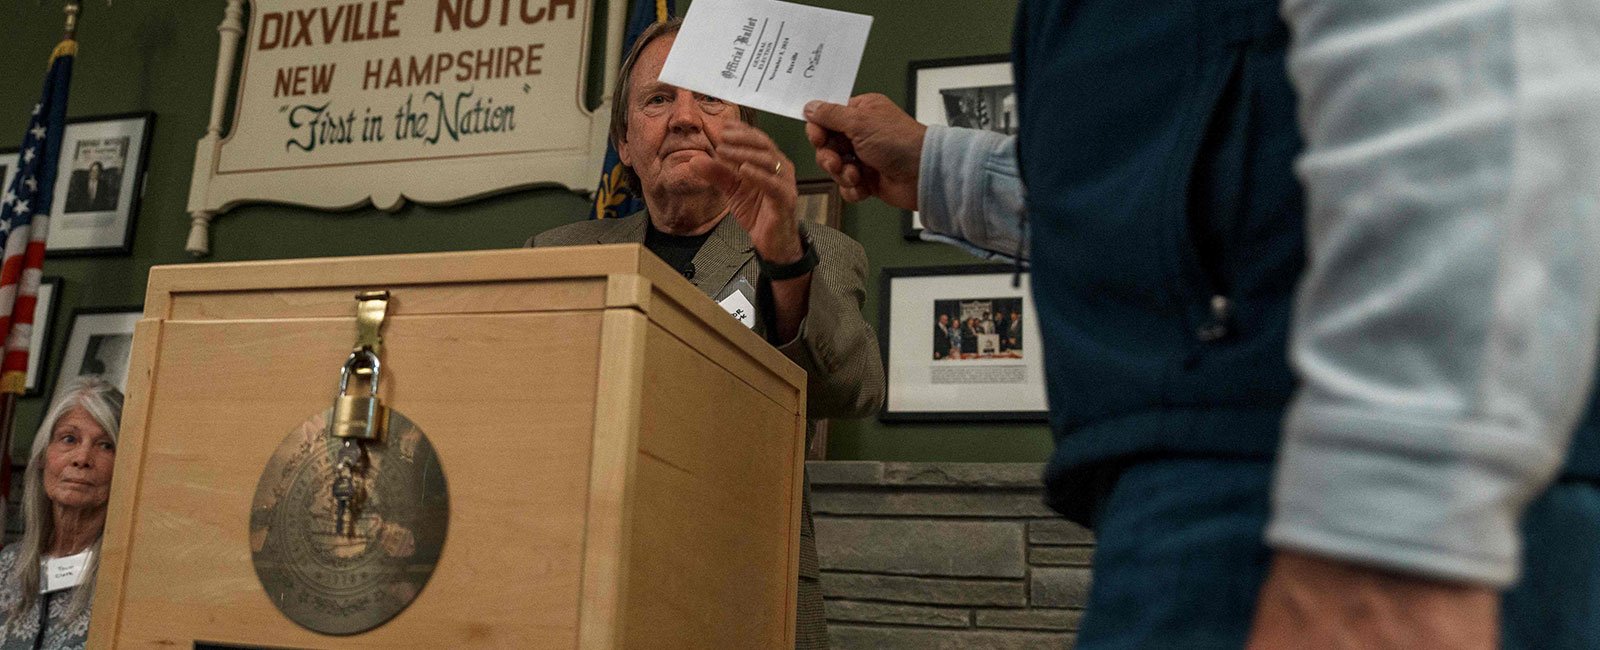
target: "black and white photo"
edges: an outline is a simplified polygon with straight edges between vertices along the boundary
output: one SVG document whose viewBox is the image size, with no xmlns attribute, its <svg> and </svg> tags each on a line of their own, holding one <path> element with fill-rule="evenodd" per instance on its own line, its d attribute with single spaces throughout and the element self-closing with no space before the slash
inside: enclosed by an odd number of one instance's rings
<svg viewBox="0 0 1600 650">
<path fill-rule="evenodd" d="M 939 90 L 943 102 L 946 122 L 948 126 L 994 131 L 1005 135 L 1017 134 L 1016 101 L 1012 84 L 992 86 L 952 88 Z"/>
<path fill-rule="evenodd" d="M 69 121 L 64 132 L 46 249 L 50 256 L 109 254 L 124 254 L 130 252 L 141 196 L 154 117 L 150 112 L 110 116 L 75 118 Z"/>
<path fill-rule="evenodd" d="M 1016 101 L 1009 55 L 996 54 L 983 56 L 917 61 L 911 62 L 908 75 L 907 110 L 917 121 L 926 124 L 988 130 L 1007 135 L 1016 135 L 1018 126 Z M 906 211 L 903 217 L 903 234 L 907 239 L 918 240 L 923 226 L 917 212 Z"/>
<path fill-rule="evenodd" d="M 125 136 L 103 139 L 81 139 L 74 142 L 71 172 L 68 181 L 64 212 L 68 214 L 90 212 L 114 212 L 118 206 L 122 174 L 126 168 L 126 159 L 130 138 Z"/>
<path fill-rule="evenodd" d="M 80 308 L 75 311 L 56 382 L 58 386 L 75 377 L 87 374 L 100 374 L 121 390 L 125 390 L 131 353 L 134 327 L 142 315 L 141 307 L 116 307 L 112 308 Z"/>
</svg>

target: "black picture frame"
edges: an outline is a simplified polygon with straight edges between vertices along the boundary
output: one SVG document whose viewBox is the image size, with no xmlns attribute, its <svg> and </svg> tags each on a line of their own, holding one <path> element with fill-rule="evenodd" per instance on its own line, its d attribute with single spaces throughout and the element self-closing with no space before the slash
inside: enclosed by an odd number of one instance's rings
<svg viewBox="0 0 1600 650">
<path fill-rule="evenodd" d="M 130 255 L 145 187 L 156 115 L 149 110 L 113 114 L 76 117 L 67 120 L 58 172 L 55 199 L 52 203 L 50 232 L 46 242 L 46 256 L 52 258 L 119 255 Z M 129 123 L 130 150 L 136 146 L 137 151 L 124 151 L 125 163 L 134 165 L 131 175 L 124 170 L 117 185 L 114 208 L 110 210 L 96 210 L 92 206 L 68 212 L 78 187 L 73 168 L 79 163 L 77 145 L 87 132 L 114 129 L 123 122 Z M 111 222 L 103 226 L 78 224 L 79 220 L 105 221 L 108 214 Z"/>
<path fill-rule="evenodd" d="M 37 397 L 45 394 L 49 378 L 51 352 L 57 312 L 62 299 L 64 279 L 58 276 L 41 277 L 33 325 L 33 336 L 30 343 L 30 366 L 24 397 Z"/>
<path fill-rule="evenodd" d="M 106 372 L 107 378 L 120 390 L 125 390 L 128 367 L 131 359 L 132 336 L 135 324 L 142 317 L 143 307 L 138 305 L 123 306 L 79 307 L 74 310 L 65 345 L 56 375 L 54 390 L 58 390 L 67 381 L 81 374 L 82 361 L 90 355 L 102 356 L 90 349 L 90 338 L 94 336 L 115 335 L 126 335 L 127 357 L 119 356 L 113 364 L 120 363 L 120 372 Z"/>
<path fill-rule="evenodd" d="M 20 149 L 14 148 L 0 148 L 0 194 L 9 188 L 13 176 L 18 168 Z"/>
<path fill-rule="evenodd" d="M 906 111 L 923 124 L 948 124 L 947 120 L 930 110 L 938 107 L 928 105 L 925 101 L 919 108 L 918 97 L 925 88 L 920 82 L 924 72 L 939 71 L 953 77 L 966 79 L 965 83 L 981 84 L 1001 81 L 987 77 L 993 71 L 995 64 L 1006 64 L 1005 86 L 1012 83 L 1009 65 L 1011 58 L 1009 53 L 994 54 L 913 61 L 908 64 L 907 81 Z M 920 241 L 921 230 L 916 212 L 905 210 L 902 214 L 902 235 L 906 240 Z M 945 85 L 929 80 L 927 88 L 960 88 L 966 86 Z"/>
<path fill-rule="evenodd" d="M 982 264 L 968 265 L 884 268 L 880 280 L 879 338 L 886 379 L 886 400 L 878 418 L 885 423 L 924 422 L 1047 422 L 1048 414 L 1044 391 L 1043 355 L 1039 353 L 1038 325 L 1025 270 L 1019 287 L 1010 287 L 1019 270 L 1012 265 Z M 1021 311 L 1022 331 L 1012 357 L 976 355 L 968 358 L 944 359 L 923 357 L 932 341 L 921 336 L 931 331 L 942 303 L 969 303 L 990 300 L 1015 300 L 1013 311 Z M 962 382 L 946 382 L 954 394 L 929 398 L 909 392 L 926 386 L 903 380 L 916 375 L 925 366 L 930 375 L 944 367 L 956 372 L 1002 368 L 1008 374 L 1022 373 L 1022 386 L 1003 382 L 964 388 Z M 896 297 L 897 282 L 950 278 L 953 291 L 945 295 Z M 913 314 L 927 314 L 926 321 L 896 322 L 896 314 L 907 308 Z M 1007 384 L 1020 391 L 1016 398 L 994 399 L 992 393 L 1004 391 Z M 942 408 L 926 408 L 927 403 L 938 403 Z M 983 406 L 985 401 L 991 401 L 992 408 Z"/>
<path fill-rule="evenodd" d="M 820 179 L 798 180 L 796 183 L 798 194 L 796 213 L 800 220 L 829 226 L 837 230 L 842 228 L 843 199 L 838 186 L 831 179 L 821 178 Z"/>
</svg>

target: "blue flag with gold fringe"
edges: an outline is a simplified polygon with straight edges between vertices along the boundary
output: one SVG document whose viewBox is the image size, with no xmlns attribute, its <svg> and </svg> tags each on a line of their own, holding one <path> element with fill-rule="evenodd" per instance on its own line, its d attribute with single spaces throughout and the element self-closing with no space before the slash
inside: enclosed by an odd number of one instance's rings
<svg viewBox="0 0 1600 650">
<path fill-rule="evenodd" d="M 607 149 L 590 217 L 595 219 L 627 216 L 643 208 L 643 199 L 625 185 L 623 167 L 614 146 L 609 143 Z M 674 0 L 634 0 L 626 30 L 622 50 L 624 54 L 630 52 L 639 35 L 652 24 L 666 20 L 674 15 Z M 620 101 L 621 97 L 614 97 L 613 101 Z"/>
</svg>

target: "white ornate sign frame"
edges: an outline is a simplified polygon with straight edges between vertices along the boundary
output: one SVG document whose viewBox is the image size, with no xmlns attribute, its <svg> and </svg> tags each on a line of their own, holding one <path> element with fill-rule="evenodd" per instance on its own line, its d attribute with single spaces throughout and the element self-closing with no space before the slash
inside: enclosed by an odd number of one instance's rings
<svg viewBox="0 0 1600 650">
<path fill-rule="evenodd" d="M 186 250 L 197 257 L 209 254 L 209 223 L 216 215 L 248 203 L 286 204 L 326 210 L 348 210 L 368 204 L 393 212 L 409 201 L 433 205 L 457 203 L 513 189 L 554 184 L 581 191 L 591 190 L 605 153 L 612 88 L 619 63 L 626 2 L 607 1 L 601 104 L 591 112 L 585 105 L 596 0 L 428 0 L 328 3 L 307 0 L 226 0 L 208 130 L 198 143 L 188 205 L 192 221 Z M 432 114 L 433 123 L 407 130 L 414 114 L 426 120 Z M 446 57 L 465 59 L 470 51 L 475 62 L 445 65 Z M 225 133 L 224 117 L 230 103 L 235 105 Z M 430 72 L 418 62 L 435 62 L 439 65 Z M 246 26 L 246 2 L 254 23 Z"/>
</svg>

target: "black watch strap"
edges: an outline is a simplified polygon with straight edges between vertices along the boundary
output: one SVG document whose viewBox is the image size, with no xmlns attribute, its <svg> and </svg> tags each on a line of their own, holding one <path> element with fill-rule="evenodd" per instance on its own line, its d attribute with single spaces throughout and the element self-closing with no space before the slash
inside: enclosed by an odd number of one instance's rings
<svg viewBox="0 0 1600 650">
<path fill-rule="evenodd" d="M 772 264 L 757 253 L 756 257 L 762 277 L 768 280 L 775 281 L 789 280 L 801 277 L 813 271 L 819 263 L 819 258 L 809 234 L 802 226 L 800 233 L 803 251 L 801 258 L 791 263 L 779 265 Z"/>
</svg>

